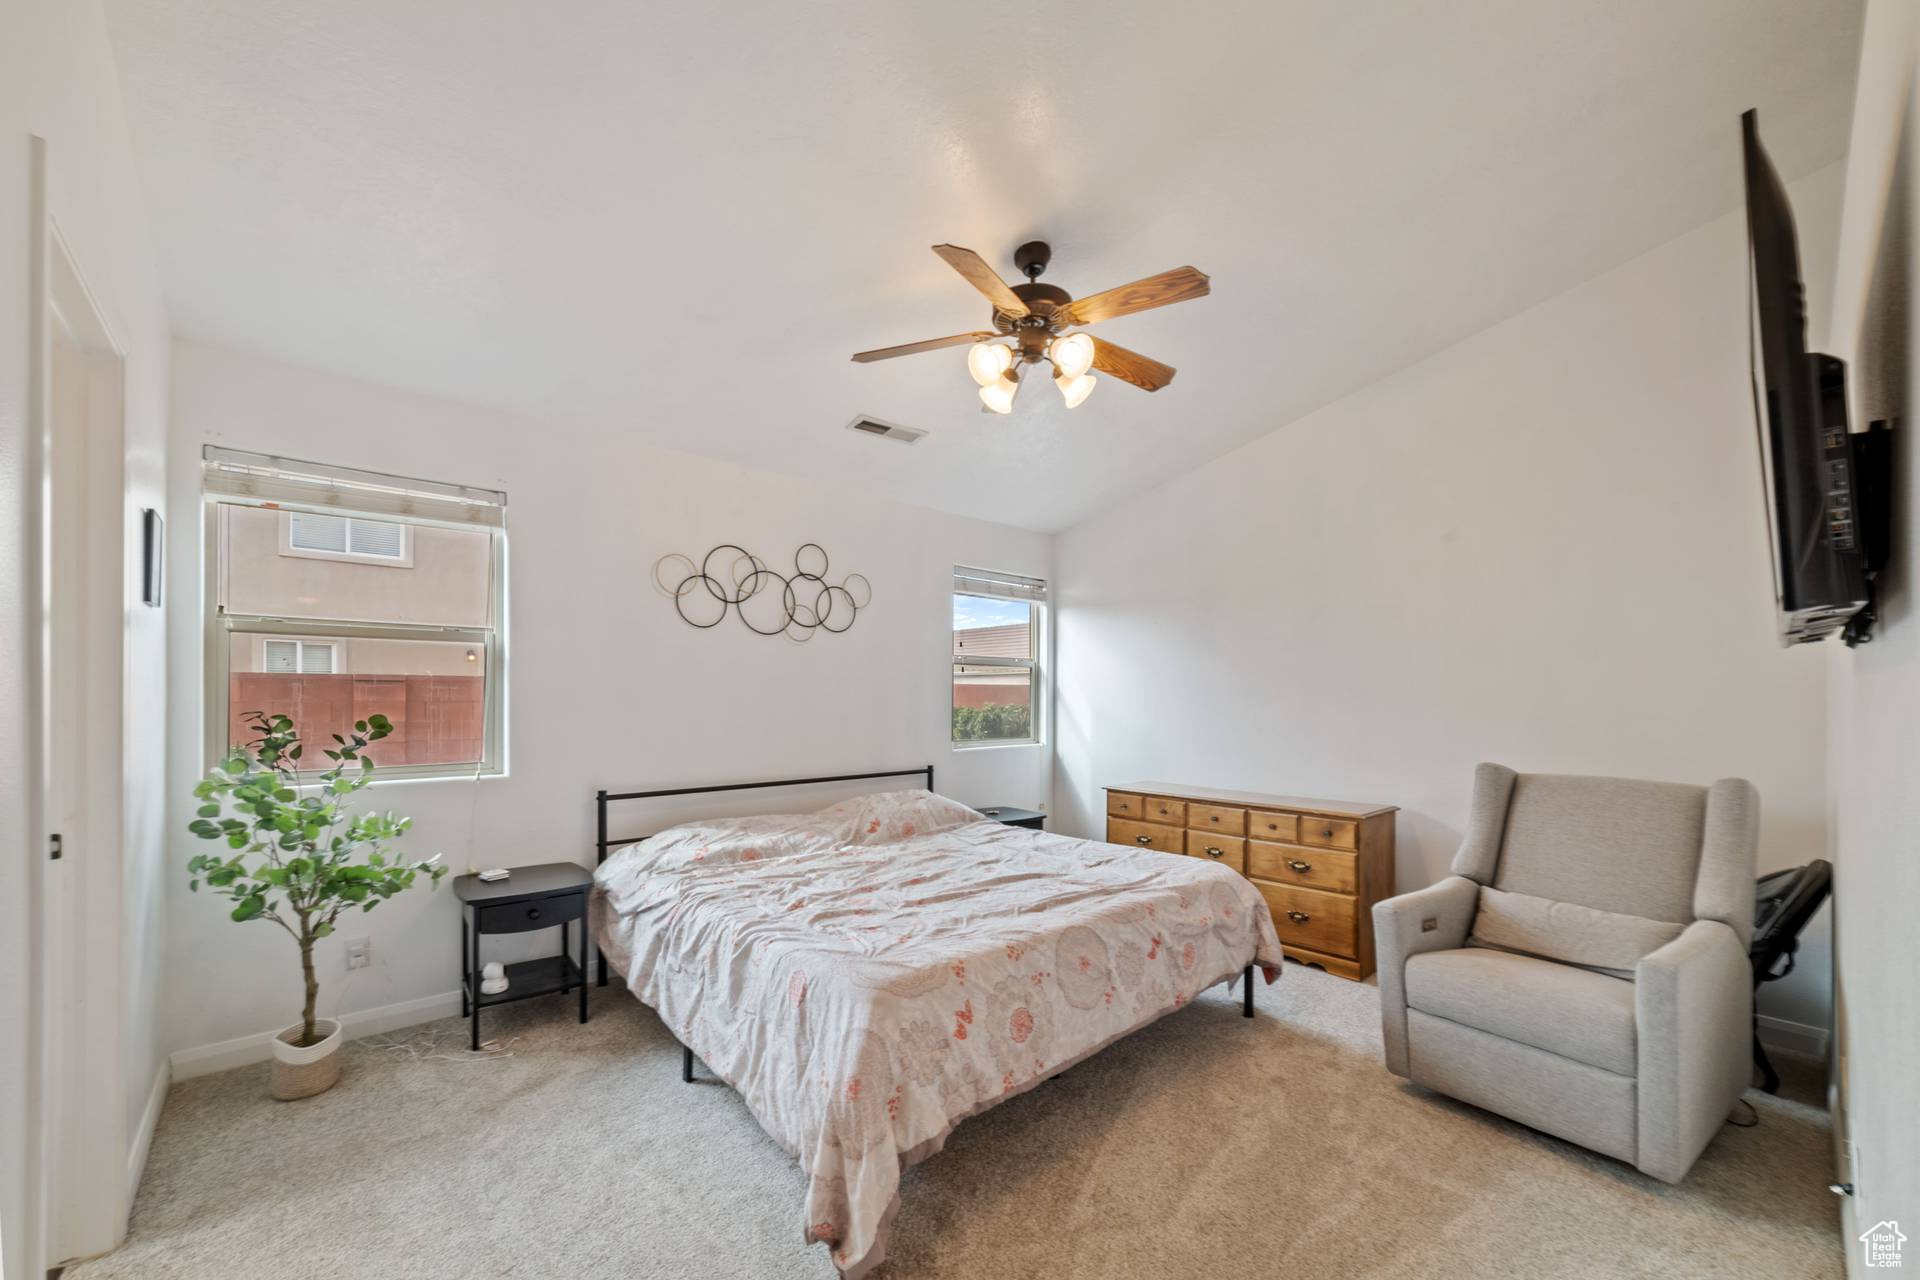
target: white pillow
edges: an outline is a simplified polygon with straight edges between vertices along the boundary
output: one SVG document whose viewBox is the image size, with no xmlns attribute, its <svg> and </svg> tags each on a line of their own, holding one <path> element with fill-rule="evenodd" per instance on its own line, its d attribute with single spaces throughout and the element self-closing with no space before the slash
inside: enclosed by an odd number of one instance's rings
<svg viewBox="0 0 1920 1280">
<path fill-rule="evenodd" d="M 851 819 L 850 844 L 888 843 L 953 829 L 986 820 L 984 815 L 960 803 L 923 789 L 878 794 L 859 798 L 824 812 L 846 808 Z"/>
</svg>

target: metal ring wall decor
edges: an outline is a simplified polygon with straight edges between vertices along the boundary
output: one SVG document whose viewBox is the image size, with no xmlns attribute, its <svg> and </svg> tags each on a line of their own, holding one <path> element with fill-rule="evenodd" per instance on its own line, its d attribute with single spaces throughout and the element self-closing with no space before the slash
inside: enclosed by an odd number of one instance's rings
<svg viewBox="0 0 1920 1280">
<path fill-rule="evenodd" d="M 838 583 L 829 582 L 830 559 L 821 545 L 809 541 L 796 549 L 791 575 L 776 572 L 757 556 L 737 544 L 719 544 L 698 561 L 676 552 L 658 558 L 652 571 L 656 587 L 673 598 L 676 611 L 687 624 L 702 629 L 714 628 L 732 611 L 748 629 L 763 636 L 782 635 L 801 643 L 821 629 L 836 634 L 850 630 L 859 612 L 871 602 L 871 584 L 863 574 L 849 573 Z"/>
</svg>

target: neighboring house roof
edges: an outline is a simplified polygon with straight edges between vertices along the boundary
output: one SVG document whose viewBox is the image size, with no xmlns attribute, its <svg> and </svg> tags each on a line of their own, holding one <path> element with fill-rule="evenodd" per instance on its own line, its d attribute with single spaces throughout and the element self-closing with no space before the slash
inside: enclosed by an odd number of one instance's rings
<svg viewBox="0 0 1920 1280">
<path fill-rule="evenodd" d="M 960 630 L 954 632 L 954 654 L 955 658 L 976 657 L 1003 657 L 1026 658 L 1031 656 L 1030 625 L 1025 622 Z"/>
</svg>

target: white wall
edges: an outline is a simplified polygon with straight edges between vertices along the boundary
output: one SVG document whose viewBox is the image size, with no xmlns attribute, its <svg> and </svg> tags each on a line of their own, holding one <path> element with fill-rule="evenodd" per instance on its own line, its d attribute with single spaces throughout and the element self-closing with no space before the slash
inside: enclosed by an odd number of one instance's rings
<svg viewBox="0 0 1920 1280">
<path fill-rule="evenodd" d="M 1033 806 L 1049 800 L 1050 748 L 1030 746 L 954 751 L 948 743 L 952 566 L 957 563 L 1047 576 L 1048 537 L 875 500 L 859 494 L 643 445 L 612 425 L 595 429 L 450 403 L 184 342 L 175 347 L 173 459 L 179 534 L 172 542 L 172 678 L 178 693 L 171 740 L 169 1047 L 185 1051 L 286 1026 L 299 1012 L 299 968 L 288 939 L 267 925 L 232 925 L 218 899 L 187 893 L 184 861 L 193 850 L 185 801 L 202 756 L 200 549 L 191 533 L 201 444 L 212 443 L 506 490 L 509 503 L 510 777 L 480 781 L 398 782 L 373 789 L 373 801 L 416 819 L 406 843 L 417 856 L 441 851 L 456 869 L 592 858 L 594 791 L 936 764 L 938 789 L 965 801 Z M 649 580 L 657 556 L 740 542 L 777 567 L 807 540 L 826 548 L 835 574 L 858 570 L 871 580 L 874 597 L 850 631 L 797 644 L 754 635 L 732 622 L 704 632 L 685 625 Z M 439 1011 L 458 984 L 458 919 L 449 885 L 397 899 L 350 923 L 323 947 L 321 1011 L 329 1015 L 423 1001 L 410 1016 Z M 373 966 L 348 978 L 341 947 L 360 932 L 373 939 Z M 258 1051 L 254 1043 L 175 1059 L 185 1069 L 222 1065 Z M 774 804 L 814 805 L 824 798 L 786 796 Z"/>
<path fill-rule="evenodd" d="M 0 1046 L 0 1246 L 8 1274 L 38 1274 L 39 1261 L 24 1253 L 32 1239 L 22 1182 L 26 1095 L 21 1076 L 37 1035 L 25 1005 L 31 993 L 29 860 L 40 857 L 40 833 L 29 831 L 27 710 L 30 687 L 25 644 L 29 501 L 34 475 L 28 424 L 30 280 L 29 136 L 37 134 L 49 144 L 49 207 L 118 341 L 127 349 L 125 496 L 118 516 L 127 535 L 128 567 L 136 567 L 139 510 L 164 507 L 165 421 L 170 337 L 152 270 L 112 53 L 98 6 L 88 0 L 17 0 L 0 6 L 0 298 L 0 513 L 0 824 L 0 973 L 0 1024 L 12 1029 Z M 121 900 L 102 926 L 102 937 L 120 946 L 126 974 L 125 989 L 109 993 L 119 1004 L 122 1097 L 106 1100 L 100 1123 L 114 1127 L 134 1162 L 144 1152 L 139 1125 L 161 1057 L 156 1015 L 162 958 L 159 899 L 165 705 L 165 631 L 160 614 L 135 604 L 137 577 L 130 579 L 123 638 L 129 694 L 125 709 L 124 845 L 104 852 L 121 860 Z"/>
<path fill-rule="evenodd" d="M 1920 18 L 1910 0 L 1870 0 L 1847 171 L 1834 294 L 1832 352 L 1849 362 L 1852 422 L 1896 419 L 1895 542 L 1882 582 L 1882 624 L 1874 642 L 1850 651 L 1835 645 L 1830 652 L 1830 767 L 1842 1089 L 1847 1129 L 1858 1149 L 1849 1175 L 1857 1190 L 1846 1217 L 1849 1267 L 1862 1275 L 1857 1233 L 1887 1218 L 1902 1221 L 1911 1236 L 1920 1213 L 1920 1000 L 1913 975 L 1920 972 L 1920 932 L 1914 925 L 1920 901 L 1920 786 L 1920 613 L 1914 608 L 1919 556 L 1920 471 L 1915 463 L 1915 406 L 1920 405 L 1920 349 L 1913 324 L 1916 245 L 1920 245 L 1920 203 L 1912 189 L 1920 169 L 1920 107 L 1915 80 Z"/>
<path fill-rule="evenodd" d="M 1056 797 L 1061 829 L 1091 834 L 1102 826 L 1102 786 L 1144 778 L 1399 804 L 1398 887 L 1408 891 L 1443 877 L 1463 831 L 1474 763 L 1493 760 L 1527 771 L 1595 773 L 1703 783 L 1728 775 L 1751 778 L 1765 800 L 1761 867 L 1795 865 L 1825 849 L 1823 654 L 1776 646 L 1745 350 L 1744 223 L 1729 215 L 1060 535 L 1055 550 L 1061 592 Z M 1762 1007 L 1791 1022 L 1825 1025 L 1827 976 L 1822 925 L 1796 978 L 1770 989 Z M 1793 186 L 1802 235 L 1816 268 L 1829 260 L 1840 178 L 1837 165 Z M 1727 163 L 1737 163 L 1735 122 L 1727 121 Z M 1817 270 L 1810 284 L 1821 316 L 1826 283 Z"/>
</svg>

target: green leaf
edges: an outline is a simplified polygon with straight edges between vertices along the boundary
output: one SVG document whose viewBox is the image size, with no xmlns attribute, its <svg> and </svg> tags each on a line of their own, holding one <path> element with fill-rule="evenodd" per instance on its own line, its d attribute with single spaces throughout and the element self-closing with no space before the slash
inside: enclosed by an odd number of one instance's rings
<svg viewBox="0 0 1920 1280">
<path fill-rule="evenodd" d="M 201 805 L 196 812 L 200 818 L 218 818 L 222 812 L 220 803 L 215 802 Z"/>
</svg>

